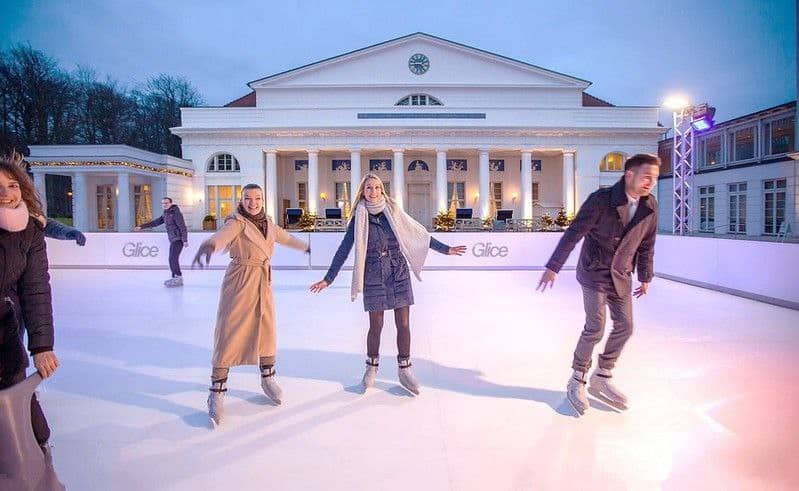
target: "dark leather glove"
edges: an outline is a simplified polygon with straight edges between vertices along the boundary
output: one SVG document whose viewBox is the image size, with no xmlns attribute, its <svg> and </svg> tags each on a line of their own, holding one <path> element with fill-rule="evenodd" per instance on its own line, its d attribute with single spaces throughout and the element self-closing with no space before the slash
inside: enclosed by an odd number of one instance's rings
<svg viewBox="0 0 799 491">
<path fill-rule="evenodd" d="M 84 246 L 86 242 L 86 238 L 84 234 L 77 230 L 72 230 L 65 235 L 68 240 L 73 240 L 80 246 Z"/>
<path fill-rule="evenodd" d="M 214 246 L 208 242 L 201 244 L 196 254 L 192 263 L 192 268 L 197 264 L 201 269 L 209 264 L 211 256 L 214 251 Z M 203 265 L 202 256 L 205 256 L 205 263 Z"/>
</svg>

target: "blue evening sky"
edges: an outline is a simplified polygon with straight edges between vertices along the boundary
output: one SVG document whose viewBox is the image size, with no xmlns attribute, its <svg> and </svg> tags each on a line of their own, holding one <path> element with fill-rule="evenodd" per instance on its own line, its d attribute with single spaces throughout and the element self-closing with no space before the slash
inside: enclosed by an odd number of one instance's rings
<svg viewBox="0 0 799 491">
<path fill-rule="evenodd" d="M 418 31 L 434 35 L 592 81 L 589 93 L 618 105 L 659 105 L 667 94 L 680 90 L 697 102 L 706 101 L 717 107 L 718 122 L 796 99 L 796 16 L 794 0 L 668 1 L 468 1 L 312 1 L 304 0 L 262 1 L 147 0 L 5 1 L 0 6 L 0 50 L 24 42 L 54 57 L 67 70 L 83 64 L 130 87 L 162 72 L 186 76 L 199 90 L 209 105 L 221 105 L 248 92 L 248 81 Z M 665 111 L 660 121 L 671 126 Z"/>
</svg>

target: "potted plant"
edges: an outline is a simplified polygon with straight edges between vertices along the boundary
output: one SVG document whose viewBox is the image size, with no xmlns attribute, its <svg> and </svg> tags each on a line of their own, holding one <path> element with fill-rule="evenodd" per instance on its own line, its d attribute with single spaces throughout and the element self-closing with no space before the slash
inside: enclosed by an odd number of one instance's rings
<svg viewBox="0 0 799 491">
<path fill-rule="evenodd" d="M 212 215 L 206 215 L 203 220 L 202 223 L 202 229 L 205 231 L 212 231 L 216 230 L 216 220 L 214 216 Z"/>
<path fill-rule="evenodd" d="M 560 229 L 565 229 L 573 220 L 573 216 L 567 215 L 564 208 L 561 208 L 558 213 L 558 214 L 554 220 L 554 224 L 562 228 Z"/>
<path fill-rule="evenodd" d="M 549 230 L 552 225 L 553 225 L 553 220 L 551 216 L 547 213 L 544 213 L 540 218 L 543 230 Z"/>
<path fill-rule="evenodd" d="M 447 212 L 442 211 L 435 216 L 433 220 L 434 229 L 437 231 L 450 231 L 454 228 L 455 222 L 455 216 Z"/>
</svg>

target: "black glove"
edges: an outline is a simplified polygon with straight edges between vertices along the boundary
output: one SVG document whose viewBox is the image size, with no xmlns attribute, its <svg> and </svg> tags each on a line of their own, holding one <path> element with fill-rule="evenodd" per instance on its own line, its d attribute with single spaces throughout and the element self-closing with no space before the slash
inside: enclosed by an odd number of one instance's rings
<svg viewBox="0 0 799 491">
<path fill-rule="evenodd" d="M 209 264 L 211 256 L 214 251 L 214 247 L 213 244 L 207 243 L 203 243 L 199 248 L 196 254 L 192 263 L 192 268 L 197 265 L 202 269 L 204 266 Z M 205 265 L 203 264 L 202 257 L 205 254 Z"/>
<path fill-rule="evenodd" d="M 65 235 L 68 240 L 73 240 L 80 246 L 84 246 L 86 242 L 86 238 L 84 234 L 77 230 L 72 230 Z"/>
</svg>

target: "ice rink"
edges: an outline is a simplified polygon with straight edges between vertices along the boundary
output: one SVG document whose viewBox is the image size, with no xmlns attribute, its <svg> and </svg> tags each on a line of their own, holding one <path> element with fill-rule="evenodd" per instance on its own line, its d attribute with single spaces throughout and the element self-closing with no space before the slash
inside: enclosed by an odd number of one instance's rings
<svg viewBox="0 0 799 491">
<path fill-rule="evenodd" d="M 562 272 L 554 289 L 542 294 L 534 291 L 540 272 L 426 271 L 414 286 L 416 305 L 411 309 L 412 353 L 415 373 L 423 386 L 421 396 L 412 397 L 397 384 L 394 317 L 386 315 L 378 386 L 363 395 L 360 389 L 368 321 L 360 300 L 349 301 L 350 272 L 343 271 L 333 286 L 317 296 L 308 292 L 309 285 L 323 276 L 324 271 L 275 271 L 273 275 L 279 328 L 277 374 L 285 394 L 282 406 L 267 404 L 256 367 L 238 367 L 231 372 L 224 427 L 210 431 L 205 410 L 214 322 L 223 271 L 186 271 L 184 288 L 164 289 L 165 271 L 52 270 L 57 352 L 62 364 L 57 374 L 43 384 L 40 395 L 53 431 L 54 461 L 61 480 L 71 490 L 341 489 L 401 490 L 610 489 L 798 489 L 799 473 L 799 312 L 656 278 L 647 297 L 634 302 L 636 331 L 618 365 L 614 380 L 631 398 L 631 408 L 622 414 L 594 399 L 587 415 L 577 420 L 564 401 L 572 353 L 583 323 L 582 298 L 573 272 Z"/>
</svg>

